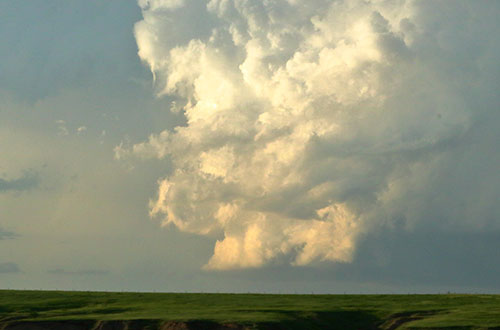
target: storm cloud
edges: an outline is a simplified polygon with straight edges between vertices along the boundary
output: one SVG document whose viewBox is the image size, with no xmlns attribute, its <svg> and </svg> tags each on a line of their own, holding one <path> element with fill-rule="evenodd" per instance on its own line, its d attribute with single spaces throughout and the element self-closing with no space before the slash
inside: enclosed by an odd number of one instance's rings
<svg viewBox="0 0 500 330">
<path fill-rule="evenodd" d="M 172 165 L 158 181 L 158 194 L 150 203 L 150 216 L 160 218 L 163 225 L 174 225 L 182 231 L 211 237 L 215 240 L 214 253 L 204 268 L 220 270 L 278 265 L 313 266 L 323 262 L 350 263 L 354 261 L 357 249 L 385 231 L 397 228 L 401 235 L 421 230 L 442 232 L 483 233 L 500 228 L 499 205 L 499 98 L 495 88 L 500 85 L 500 70 L 496 60 L 500 47 L 497 21 L 500 4 L 494 1 L 335 1 L 321 0 L 307 1 L 273 0 L 264 2 L 243 0 L 179 1 L 139 0 L 144 19 L 134 26 L 139 56 L 151 69 L 159 96 L 168 95 L 173 101 L 169 110 L 184 115 L 186 124 L 150 136 L 149 140 L 128 148 L 121 146 L 115 149 L 117 157 L 168 158 Z M 205 27 L 185 28 L 194 19 Z"/>
</svg>

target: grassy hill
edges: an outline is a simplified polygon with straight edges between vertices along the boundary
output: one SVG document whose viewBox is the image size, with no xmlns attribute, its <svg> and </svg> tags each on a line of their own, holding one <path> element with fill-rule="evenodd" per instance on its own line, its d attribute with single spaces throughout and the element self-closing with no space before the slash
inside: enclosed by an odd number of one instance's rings
<svg viewBox="0 0 500 330">
<path fill-rule="evenodd" d="M 227 294 L 134 293 L 72 292 L 48 291 L 0 291 L 0 329 L 187 329 L 384 329 L 496 329 L 500 329 L 500 295 L 297 295 Z"/>
</svg>

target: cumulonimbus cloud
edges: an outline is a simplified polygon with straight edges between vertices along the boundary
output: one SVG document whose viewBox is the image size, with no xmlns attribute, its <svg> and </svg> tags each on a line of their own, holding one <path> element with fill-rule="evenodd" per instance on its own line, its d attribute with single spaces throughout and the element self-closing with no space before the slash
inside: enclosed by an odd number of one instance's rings
<svg viewBox="0 0 500 330">
<path fill-rule="evenodd" d="M 436 210 L 435 197 L 442 198 L 442 207 L 451 207 L 436 186 L 436 176 L 449 172 L 459 144 L 479 118 L 498 105 L 498 99 L 485 92 L 496 77 L 490 73 L 496 65 L 488 23 L 494 22 L 488 6 L 499 7 L 493 2 L 449 2 L 387 1 L 273 0 L 267 1 L 231 0 L 189 1 L 139 0 L 144 19 L 135 25 L 135 34 L 140 57 L 152 70 L 159 95 L 168 95 L 173 99 L 171 111 L 184 113 L 186 124 L 151 136 L 149 140 L 129 148 L 117 147 L 117 157 L 133 154 L 143 157 L 169 158 L 174 166 L 169 175 L 159 180 L 158 196 L 150 203 L 150 214 L 186 232 L 217 237 L 213 255 L 206 265 L 207 270 L 258 267 L 272 263 L 304 265 L 325 261 L 350 262 L 358 239 L 380 225 L 403 220 L 408 229 L 429 217 L 429 209 Z M 466 215 L 448 215 L 456 223 L 466 223 Z M 482 25 L 473 21 L 479 12 L 486 15 Z M 480 107 L 473 107 L 481 97 L 490 98 Z"/>
</svg>

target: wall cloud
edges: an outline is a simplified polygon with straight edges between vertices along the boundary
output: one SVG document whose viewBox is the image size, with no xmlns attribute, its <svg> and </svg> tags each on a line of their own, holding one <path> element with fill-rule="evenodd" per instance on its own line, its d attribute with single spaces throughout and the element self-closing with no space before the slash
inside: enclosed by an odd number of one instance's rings
<svg viewBox="0 0 500 330">
<path fill-rule="evenodd" d="M 186 124 L 151 136 L 149 140 L 129 147 L 117 146 L 116 157 L 168 158 L 173 165 L 158 182 L 158 194 L 150 203 L 151 216 L 161 218 L 164 225 L 172 224 L 182 231 L 213 237 L 216 242 L 213 255 L 204 268 L 216 270 L 256 267 L 272 264 L 313 265 L 322 262 L 350 262 L 355 255 L 357 242 L 370 233 L 396 224 L 408 230 L 425 225 L 478 230 L 498 225 L 498 209 L 494 196 L 498 196 L 497 157 L 488 162 L 480 159 L 491 150 L 499 133 L 482 134 L 481 125 L 497 127 L 499 102 L 493 86 L 498 86 L 498 66 L 495 59 L 499 51 L 495 13 L 500 9 L 497 1 L 374 1 L 219 0 L 201 1 L 139 0 L 144 19 L 134 26 L 139 56 L 152 70 L 158 95 L 172 98 L 171 110 L 185 115 Z"/>
</svg>

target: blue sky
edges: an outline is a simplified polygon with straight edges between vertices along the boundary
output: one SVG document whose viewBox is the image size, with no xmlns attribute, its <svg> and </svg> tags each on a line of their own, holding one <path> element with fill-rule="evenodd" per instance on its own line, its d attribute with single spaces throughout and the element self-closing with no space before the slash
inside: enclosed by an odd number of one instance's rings
<svg viewBox="0 0 500 330">
<path fill-rule="evenodd" d="M 497 18 L 500 8 L 496 1 L 438 1 L 431 4 L 411 1 L 274 1 L 253 3 L 241 0 L 182 1 L 164 0 L 117 1 L 49 1 L 4 1 L 0 3 L 0 282 L 3 288 L 243 292 L 498 292 L 500 222 L 499 203 L 499 69 L 496 58 L 500 47 Z"/>
</svg>

